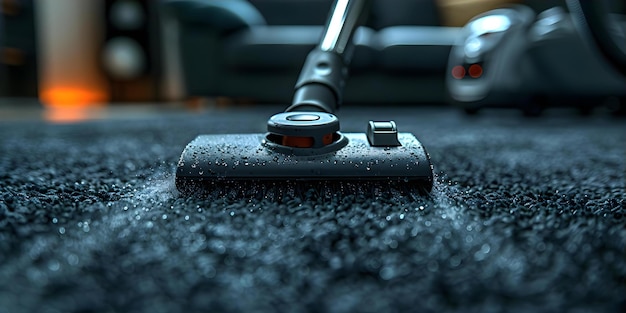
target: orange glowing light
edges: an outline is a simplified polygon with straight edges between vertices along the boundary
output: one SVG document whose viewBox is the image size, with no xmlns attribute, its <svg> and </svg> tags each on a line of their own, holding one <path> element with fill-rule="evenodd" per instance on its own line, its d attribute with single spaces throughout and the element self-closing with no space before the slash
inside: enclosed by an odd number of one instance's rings
<svg viewBox="0 0 626 313">
<path fill-rule="evenodd" d="M 59 87 L 43 89 L 40 94 L 40 100 L 46 107 L 65 108 L 73 108 L 88 107 L 101 106 L 108 100 L 105 93 L 95 89 Z"/>
<path fill-rule="evenodd" d="M 478 64 L 474 64 L 469 67 L 469 75 L 473 78 L 479 78 L 483 73 L 483 67 Z"/>
<path fill-rule="evenodd" d="M 461 79 L 465 77 L 466 73 L 465 69 L 463 66 L 459 65 L 452 68 L 452 73 L 451 71 L 452 76 L 456 79 Z"/>
</svg>

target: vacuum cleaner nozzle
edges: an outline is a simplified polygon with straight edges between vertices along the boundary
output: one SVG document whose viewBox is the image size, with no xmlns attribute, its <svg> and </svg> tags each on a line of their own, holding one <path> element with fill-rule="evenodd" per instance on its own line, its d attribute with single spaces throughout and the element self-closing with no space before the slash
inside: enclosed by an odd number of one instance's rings
<svg viewBox="0 0 626 313">
<path fill-rule="evenodd" d="M 368 181 L 393 182 L 423 193 L 431 190 L 433 182 L 432 165 L 428 154 L 415 136 L 409 133 L 398 133 L 394 121 L 369 121 L 368 133 L 340 133 L 338 119 L 333 114 L 316 112 L 290 112 L 274 115 L 268 122 L 268 134 L 258 134 L 200 135 L 185 148 L 179 161 L 176 176 L 176 184 L 179 190 L 185 193 L 195 193 L 199 190 L 246 181 L 284 181 L 301 182 L 342 181 L 363 182 Z"/>
</svg>

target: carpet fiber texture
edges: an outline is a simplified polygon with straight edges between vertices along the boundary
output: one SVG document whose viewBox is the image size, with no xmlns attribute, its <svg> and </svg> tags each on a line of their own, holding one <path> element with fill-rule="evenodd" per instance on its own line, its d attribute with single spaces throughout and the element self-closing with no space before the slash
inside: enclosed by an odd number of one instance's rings
<svg viewBox="0 0 626 313">
<path fill-rule="evenodd" d="M 618 312 L 626 310 L 626 173 L 626 124 L 624 120 L 600 115 L 584 117 L 559 112 L 533 119 L 520 117 L 516 112 L 500 111 L 469 118 L 454 110 L 395 108 L 358 110 L 350 107 L 339 113 L 343 131 L 363 132 L 369 119 L 395 119 L 401 132 L 413 132 L 429 150 L 437 175 L 433 193 L 428 197 L 363 193 L 337 194 L 321 190 L 275 197 L 260 194 L 252 198 L 232 196 L 201 198 L 181 196 L 174 186 L 175 165 L 184 146 L 199 133 L 262 133 L 267 117 L 281 108 L 266 107 L 231 110 L 213 110 L 198 114 L 179 113 L 158 117 L 108 120 L 59 125 L 38 121 L 4 122 L 0 126 L 0 313 L 29 312 L 447 312 Z"/>
</svg>

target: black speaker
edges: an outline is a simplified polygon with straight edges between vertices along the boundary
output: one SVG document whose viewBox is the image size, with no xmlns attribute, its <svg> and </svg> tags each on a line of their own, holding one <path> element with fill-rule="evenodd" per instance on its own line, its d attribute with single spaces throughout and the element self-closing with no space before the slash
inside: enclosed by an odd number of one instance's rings
<svg viewBox="0 0 626 313">
<path fill-rule="evenodd" d="M 101 50 L 102 67 L 110 87 L 110 97 L 112 102 L 157 101 L 161 99 L 160 90 L 160 82 L 162 74 L 160 40 L 160 24 L 158 10 L 159 1 L 149 0 L 104 0 L 104 13 L 105 19 L 104 40 Z"/>
<path fill-rule="evenodd" d="M 0 0 L 0 96 L 5 97 L 27 97 L 34 98 L 38 97 L 37 51 L 35 13 L 33 0 Z"/>
</svg>

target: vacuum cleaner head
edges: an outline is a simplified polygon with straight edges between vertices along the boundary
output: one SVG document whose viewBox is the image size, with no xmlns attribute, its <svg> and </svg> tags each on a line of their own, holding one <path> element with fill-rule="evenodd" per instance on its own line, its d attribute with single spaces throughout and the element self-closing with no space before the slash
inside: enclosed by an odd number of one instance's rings
<svg viewBox="0 0 626 313">
<path fill-rule="evenodd" d="M 322 127 L 308 127 L 309 133 L 298 133 L 276 120 L 312 125 L 311 119 L 325 123 L 336 118 L 333 114 L 314 112 L 291 112 L 278 114 L 268 121 L 268 129 L 282 131 L 282 133 L 270 132 L 263 134 L 200 135 L 185 147 L 178 164 L 176 175 L 176 186 L 182 192 L 188 194 L 227 186 L 241 188 L 243 181 L 264 182 L 284 182 L 315 183 L 352 182 L 359 184 L 368 182 L 391 183 L 396 189 L 417 191 L 423 193 L 431 192 L 433 182 L 432 165 L 428 154 L 422 145 L 414 135 L 409 133 L 397 133 L 395 122 L 369 122 L 367 133 L 341 133 L 335 130 L 329 133 Z"/>
<path fill-rule="evenodd" d="M 219 197 L 227 194 L 266 197 L 268 188 L 277 191 L 276 195 L 292 192 L 322 190 L 328 193 L 380 191 L 387 193 L 391 191 L 430 192 L 433 182 L 432 166 L 428 154 L 413 134 L 398 133 L 394 121 L 369 121 L 367 133 L 341 133 L 338 119 L 333 113 L 340 103 L 353 44 L 352 37 L 366 8 L 367 0 L 336 1 L 328 20 L 320 45 L 308 55 L 296 85 L 293 103 L 284 112 L 273 116 L 267 121 L 267 134 L 200 135 L 187 146 L 181 155 L 176 174 L 176 186 L 182 193 L 194 195 L 216 192 Z"/>
</svg>

